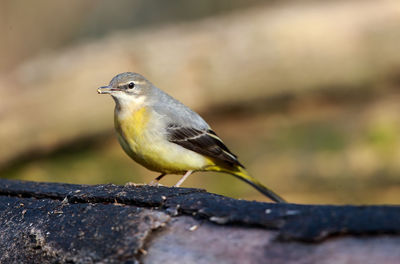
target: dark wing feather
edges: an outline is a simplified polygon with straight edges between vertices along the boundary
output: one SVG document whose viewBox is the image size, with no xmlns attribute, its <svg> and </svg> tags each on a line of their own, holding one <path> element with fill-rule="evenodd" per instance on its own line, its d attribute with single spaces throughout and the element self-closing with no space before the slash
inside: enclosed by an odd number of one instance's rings
<svg viewBox="0 0 400 264">
<path fill-rule="evenodd" d="M 168 140 L 181 146 L 185 148 L 225 163 L 231 166 L 239 166 L 244 167 L 237 159 L 236 155 L 233 154 L 225 145 L 215 132 L 211 130 L 201 130 L 188 127 L 183 127 L 176 125 L 169 125 L 167 128 L 168 136 Z"/>
</svg>

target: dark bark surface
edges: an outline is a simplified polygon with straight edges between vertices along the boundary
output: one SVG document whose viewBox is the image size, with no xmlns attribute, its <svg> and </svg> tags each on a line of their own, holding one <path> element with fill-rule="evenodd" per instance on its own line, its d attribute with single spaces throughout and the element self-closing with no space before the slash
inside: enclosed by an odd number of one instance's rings
<svg viewBox="0 0 400 264">
<path fill-rule="evenodd" d="M 312 263 L 322 259 L 328 263 L 334 252 L 350 257 L 354 263 L 372 263 L 377 260 L 381 263 L 396 263 L 400 258 L 400 206 L 326 206 L 265 203 L 232 199 L 197 189 L 147 186 L 83 185 L 26 182 L 1 179 L 0 184 L 0 263 L 51 263 L 55 262 L 86 263 L 100 262 L 109 263 L 158 263 L 162 259 L 167 263 L 190 263 L 196 259 L 197 263 L 252 263 L 262 263 L 267 258 L 273 263 Z"/>
</svg>

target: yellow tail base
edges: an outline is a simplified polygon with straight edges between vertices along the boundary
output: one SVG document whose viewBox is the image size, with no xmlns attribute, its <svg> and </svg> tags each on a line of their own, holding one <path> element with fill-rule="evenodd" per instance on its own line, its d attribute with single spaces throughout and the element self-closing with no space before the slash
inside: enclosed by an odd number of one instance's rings
<svg viewBox="0 0 400 264">
<path fill-rule="evenodd" d="M 229 173 L 230 174 L 249 184 L 267 197 L 273 201 L 279 203 L 286 203 L 286 201 L 281 197 L 265 186 L 260 182 L 256 179 L 251 176 L 241 167 L 236 167 L 235 170 L 232 170 L 218 166 L 214 166 L 207 168 L 207 171 L 213 171 Z"/>
</svg>

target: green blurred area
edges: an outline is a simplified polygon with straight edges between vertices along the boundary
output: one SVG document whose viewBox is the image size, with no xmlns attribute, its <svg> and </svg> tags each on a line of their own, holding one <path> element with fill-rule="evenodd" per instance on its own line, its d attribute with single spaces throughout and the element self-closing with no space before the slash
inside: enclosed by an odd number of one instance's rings
<svg viewBox="0 0 400 264">
<path fill-rule="evenodd" d="M 346 87 L 321 86 L 308 93 L 293 86 L 288 100 L 261 98 L 257 101 L 238 100 L 236 104 L 211 108 L 203 108 L 202 115 L 246 167 L 250 173 L 289 201 L 298 203 L 367 204 L 381 203 L 400 204 L 400 99 L 399 68 L 390 69 L 388 75 L 377 81 L 362 80 L 360 87 L 348 92 Z M 0 6 L 9 11 L 2 26 L 4 32 L 12 31 L 1 49 L 5 58 L 0 64 L 4 76 L 24 61 L 48 49 L 54 50 L 92 38 L 98 38 L 119 29 L 144 28 L 149 25 L 159 26 L 217 16 L 233 11 L 239 12 L 245 8 L 258 6 L 264 1 L 251 1 L 246 4 L 241 1 L 222 1 L 218 3 L 211 1 L 178 1 L 172 5 L 162 1 L 121 1 L 119 7 L 107 1 L 86 1 L 63 4 L 66 11 L 60 15 L 59 30 L 52 28 L 44 30 L 40 26 L 50 27 L 46 19 L 30 26 L 29 21 L 48 12 L 25 2 L 33 10 L 27 11 L 15 1 L 3 1 Z M 107 183 L 124 184 L 128 182 L 148 183 L 159 174 L 145 169 L 128 158 L 119 146 L 110 121 L 110 130 L 82 145 L 78 135 L 76 142 L 62 144 L 56 148 L 44 153 L 33 153 L 9 164 L 0 169 L 0 177 L 15 179 L 83 184 L 96 184 Z M 184 183 L 184 187 L 203 188 L 210 192 L 246 199 L 268 200 L 252 188 L 229 175 L 197 172 Z M 37 36 L 29 34 L 29 39 L 34 40 L 32 46 L 13 45 L 23 40 L 24 32 L 37 31 Z M 179 175 L 169 175 L 160 182 L 165 185 L 173 185 L 179 179 Z M 29 19 L 18 22 L 19 16 L 12 16 L 26 12 Z M 42 1 L 39 7 L 52 6 L 52 1 Z M 52 31 L 57 31 L 58 35 L 45 39 Z M 103 99 L 104 104 L 115 104 L 110 100 Z M 292 70 L 291 65 L 286 65 L 288 73 Z M 274 69 L 260 69 L 260 71 L 274 71 Z M 108 119 L 114 114 L 110 111 Z M 313 76 L 302 76 L 307 79 Z"/>
<path fill-rule="evenodd" d="M 342 204 L 353 203 L 357 204 L 380 203 L 394 204 L 399 202 L 400 180 L 400 166 L 399 162 L 400 152 L 400 124 L 397 116 L 389 117 L 380 104 L 386 105 L 388 113 L 392 111 L 391 106 L 396 105 L 400 96 L 400 92 L 375 99 L 355 107 L 350 104 L 326 106 L 322 109 L 293 109 L 288 112 L 277 111 L 266 113 L 262 111 L 247 115 L 220 115 L 214 118 L 212 113 L 206 113 L 206 118 L 218 133 L 239 157 L 253 175 L 289 200 L 301 203 L 331 203 Z M 147 170 L 135 163 L 124 153 L 116 140 L 116 136 L 112 134 L 93 144 L 72 150 L 67 148 L 45 157 L 15 166 L 1 173 L 8 178 L 41 181 L 49 181 L 88 184 L 110 183 L 123 184 L 128 182 L 141 183 L 148 183 L 159 174 Z M 191 176 L 182 186 L 204 188 L 211 192 L 244 199 L 268 200 L 252 188 L 229 175 L 199 172 Z M 162 180 L 163 185 L 173 185 L 181 176 L 169 175 Z"/>
</svg>

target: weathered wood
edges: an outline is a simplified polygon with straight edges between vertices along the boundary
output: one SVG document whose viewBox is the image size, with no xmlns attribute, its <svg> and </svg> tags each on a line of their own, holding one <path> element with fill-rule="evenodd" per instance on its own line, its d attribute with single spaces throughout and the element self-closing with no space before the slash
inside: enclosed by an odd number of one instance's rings
<svg viewBox="0 0 400 264">
<path fill-rule="evenodd" d="M 145 185 L 131 186 L 103 185 L 79 185 L 14 181 L 1 179 L 0 184 L 0 263 L 91 263 L 101 261 L 105 263 L 158 263 L 162 260 L 166 263 L 263 263 L 267 260 L 271 263 L 335 263 L 337 255 L 354 263 L 396 263 L 400 258 L 398 247 L 400 243 L 400 206 L 330 206 L 264 203 L 232 199 L 198 189 L 159 187 Z"/>
</svg>

